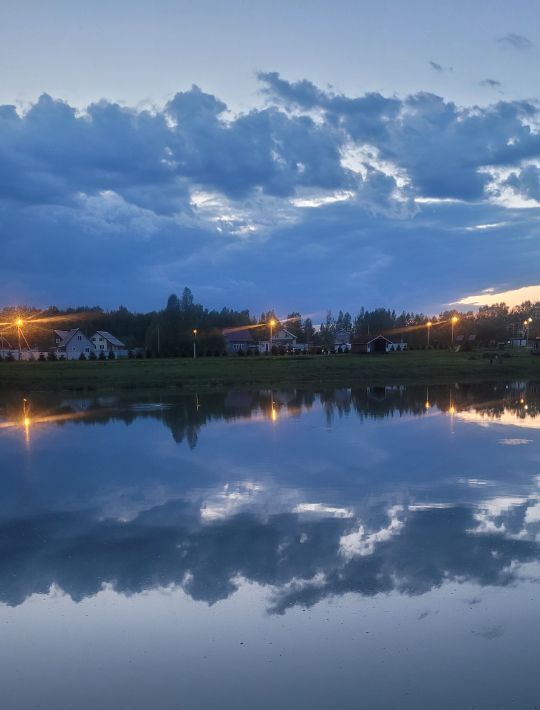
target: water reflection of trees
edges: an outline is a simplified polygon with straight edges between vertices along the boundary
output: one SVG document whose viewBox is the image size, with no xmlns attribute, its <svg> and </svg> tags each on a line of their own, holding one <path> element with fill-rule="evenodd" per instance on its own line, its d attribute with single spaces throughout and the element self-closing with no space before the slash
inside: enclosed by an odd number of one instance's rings
<svg viewBox="0 0 540 710">
<path fill-rule="evenodd" d="M 270 611 L 278 614 L 295 605 L 308 607 L 325 598 L 354 593 L 370 597 L 382 592 L 396 592 L 406 595 L 421 595 L 449 581 L 501 586 L 516 582 L 522 573 L 519 565 L 538 560 L 539 547 L 536 538 L 540 524 L 531 523 L 526 511 L 538 501 L 522 502 L 494 525 L 482 534 L 475 509 L 465 506 L 421 510 L 403 509 L 398 512 L 377 508 L 349 518 L 321 516 L 314 517 L 288 512 L 262 517 L 243 512 L 208 524 L 201 518 L 199 505 L 183 499 L 147 510 L 128 522 L 94 517 L 87 512 L 52 513 L 0 521 L 0 601 L 16 606 L 35 593 L 46 593 L 55 585 L 76 601 L 97 594 L 106 584 L 127 595 L 161 587 L 179 586 L 194 599 L 213 604 L 234 594 L 240 578 L 270 588 Z M 343 539 L 357 534 L 363 539 L 355 552 L 344 554 Z M 380 530 L 391 530 L 392 515 L 401 518 L 395 534 L 381 535 Z"/>
<path fill-rule="evenodd" d="M 157 420 L 169 428 L 175 441 L 179 443 L 186 441 L 192 449 L 196 446 L 201 429 L 215 421 L 239 422 L 250 419 L 273 422 L 282 417 L 298 416 L 319 404 L 330 424 L 335 417 L 355 416 L 360 419 L 389 418 L 408 416 L 423 416 L 435 410 L 442 412 L 457 413 L 464 410 L 478 412 L 487 417 L 495 418 L 509 412 L 520 419 L 535 418 L 540 411 L 540 384 L 512 383 L 495 385 L 481 384 L 419 386 L 380 386 L 311 390 L 233 390 L 184 395 L 137 393 L 136 399 L 115 396 L 65 397 L 56 395 L 36 394 L 31 398 L 31 413 L 38 416 L 47 415 L 57 426 L 64 426 L 70 422 L 82 425 L 122 422 L 128 425 L 139 419 Z M 22 417 L 22 397 L 11 394 L 0 403 L 0 420 L 18 422 Z"/>
</svg>

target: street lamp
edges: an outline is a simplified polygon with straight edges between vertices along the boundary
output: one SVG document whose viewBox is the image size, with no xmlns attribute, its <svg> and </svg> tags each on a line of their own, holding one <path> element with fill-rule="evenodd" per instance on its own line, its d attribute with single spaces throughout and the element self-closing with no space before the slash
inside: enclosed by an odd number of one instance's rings
<svg viewBox="0 0 540 710">
<path fill-rule="evenodd" d="M 460 319 L 456 316 L 452 316 L 451 321 L 451 341 L 452 347 L 454 344 L 454 329 L 455 325 L 459 320 Z"/>
<path fill-rule="evenodd" d="M 22 359 L 21 348 L 21 331 L 24 324 L 24 320 L 20 317 L 18 317 L 15 321 L 15 325 L 17 329 L 18 339 L 18 359 L 20 360 Z"/>
<path fill-rule="evenodd" d="M 276 324 L 276 320 L 272 318 L 269 322 L 270 330 L 270 352 L 272 352 L 273 330 L 273 326 L 274 328 Z"/>
<path fill-rule="evenodd" d="M 192 332 L 194 337 L 193 346 L 193 357 L 195 360 L 197 356 L 196 349 L 196 340 L 198 332 L 198 330 L 194 328 Z"/>
<path fill-rule="evenodd" d="M 426 325 L 427 327 L 427 345 L 429 349 L 430 343 L 430 330 L 432 326 L 433 325 L 431 321 L 428 321 Z"/>
<path fill-rule="evenodd" d="M 525 347 L 527 346 L 527 342 L 529 337 L 529 333 L 530 325 L 533 320 L 530 316 L 529 318 L 523 321 L 524 329 L 523 333 L 525 341 Z"/>
</svg>

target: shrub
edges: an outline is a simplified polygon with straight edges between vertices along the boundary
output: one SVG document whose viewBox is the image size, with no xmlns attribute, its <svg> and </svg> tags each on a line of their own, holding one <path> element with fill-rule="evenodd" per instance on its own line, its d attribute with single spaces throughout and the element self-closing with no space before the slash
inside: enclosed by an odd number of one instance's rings
<svg viewBox="0 0 540 710">
<path fill-rule="evenodd" d="M 78 359 L 81 361 L 86 361 L 87 359 L 84 353 L 82 351 Z"/>
<path fill-rule="evenodd" d="M 109 351 L 108 358 L 110 360 L 115 360 L 116 358 L 116 356 L 113 350 L 112 349 Z"/>
<path fill-rule="evenodd" d="M 47 359 L 49 361 L 55 361 L 57 360 L 57 356 L 55 352 L 54 351 L 50 351 L 48 354 Z"/>
<path fill-rule="evenodd" d="M 95 361 L 97 360 L 97 356 L 95 352 L 93 351 L 91 351 L 88 357 L 88 360 Z"/>
<path fill-rule="evenodd" d="M 98 358 L 98 360 L 103 361 L 107 360 L 106 359 L 106 357 L 104 351 L 100 351 Z"/>
</svg>

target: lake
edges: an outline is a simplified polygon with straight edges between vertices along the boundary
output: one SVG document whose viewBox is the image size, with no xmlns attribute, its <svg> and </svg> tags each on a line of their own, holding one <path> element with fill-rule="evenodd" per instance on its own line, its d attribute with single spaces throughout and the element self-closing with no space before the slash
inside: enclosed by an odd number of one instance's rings
<svg viewBox="0 0 540 710">
<path fill-rule="evenodd" d="M 25 400 L 13 393 L 0 399 L 0 454 L 2 486 L 0 501 L 0 705 L 7 710 L 287 709 L 312 708 L 528 710 L 539 707 L 540 384 L 514 384 L 354 388 L 325 391 L 219 391 L 202 394 L 36 395 Z"/>
</svg>

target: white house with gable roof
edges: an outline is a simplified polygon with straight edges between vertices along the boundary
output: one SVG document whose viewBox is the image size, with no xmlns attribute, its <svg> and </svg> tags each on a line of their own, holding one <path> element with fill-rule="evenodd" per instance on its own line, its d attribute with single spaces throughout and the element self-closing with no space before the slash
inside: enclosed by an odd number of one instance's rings
<svg viewBox="0 0 540 710">
<path fill-rule="evenodd" d="M 115 354 L 116 357 L 126 357 L 128 354 L 128 350 L 123 342 L 107 331 L 96 331 L 91 337 L 91 341 L 97 355 L 103 352 L 108 356 L 111 351 Z"/>
<path fill-rule="evenodd" d="M 82 353 L 87 358 L 94 350 L 94 346 L 88 337 L 78 327 L 67 331 L 61 330 L 55 330 L 55 349 L 57 357 L 63 357 L 68 360 L 72 360 L 79 359 Z"/>
</svg>

